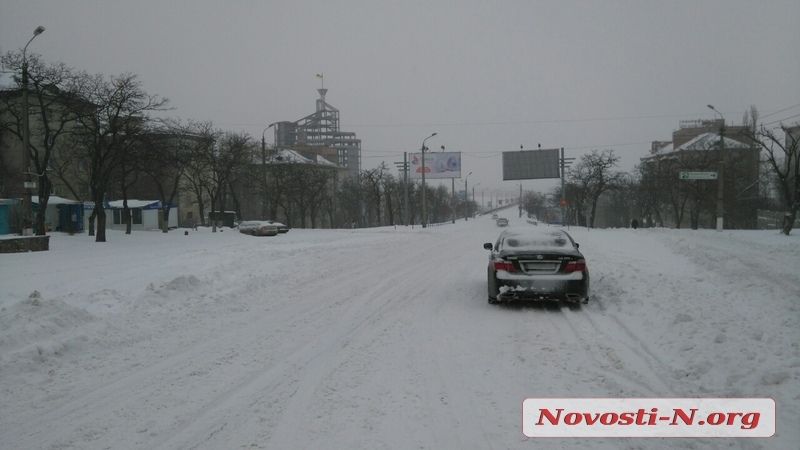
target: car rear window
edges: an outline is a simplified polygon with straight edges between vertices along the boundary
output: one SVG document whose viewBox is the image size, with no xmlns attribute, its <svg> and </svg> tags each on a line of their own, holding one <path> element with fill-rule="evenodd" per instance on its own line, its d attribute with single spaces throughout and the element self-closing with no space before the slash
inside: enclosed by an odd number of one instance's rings
<svg viewBox="0 0 800 450">
<path fill-rule="evenodd" d="M 523 249 L 558 248 L 562 248 L 567 246 L 569 242 L 566 236 L 562 234 L 549 234 L 547 235 L 543 235 L 527 236 L 523 235 L 506 237 L 503 242 L 503 246 L 516 249 Z"/>
</svg>

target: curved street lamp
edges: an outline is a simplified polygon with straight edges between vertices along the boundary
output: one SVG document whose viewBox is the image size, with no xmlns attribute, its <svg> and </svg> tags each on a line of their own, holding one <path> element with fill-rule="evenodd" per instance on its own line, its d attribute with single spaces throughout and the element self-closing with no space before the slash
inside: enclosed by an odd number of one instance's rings
<svg viewBox="0 0 800 450">
<path fill-rule="evenodd" d="M 427 223 L 426 192 L 426 182 L 425 175 L 426 171 L 425 164 L 425 149 L 426 151 L 425 143 L 427 140 L 437 135 L 437 133 L 435 132 L 423 140 L 421 148 L 422 182 L 422 227 L 425 228 L 427 227 Z"/>
<path fill-rule="evenodd" d="M 719 135 L 720 135 L 719 147 L 718 174 L 717 178 L 718 182 L 717 193 L 717 208 L 716 231 L 721 232 L 723 229 L 724 200 L 723 193 L 723 179 L 724 145 L 724 130 L 725 126 L 724 124 L 725 120 L 722 114 L 710 104 L 706 106 L 719 115 L 722 121 L 720 127 Z"/>
<path fill-rule="evenodd" d="M 262 133 L 261 148 L 262 146 L 262 197 L 262 220 L 266 220 L 270 218 L 268 216 L 269 208 L 267 192 L 267 178 L 266 155 L 266 148 L 265 135 L 266 131 L 278 123 L 276 122 L 267 126 Z"/>
<path fill-rule="evenodd" d="M 482 183 L 478 183 L 474 185 L 473 184 L 472 193 L 472 203 L 475 203 L 475 187 L 482 185 L 480 184 Z"/>
<path fill-rule="evenodd" d="M 30 166 L 30 140 L 29 117 L 28 92 L 28 66 L 26 53 L 28 45 L 39 35 L 45 31 L 44 26 L 39 26 L 34 30 L 34 34 L 24 47 L 22 54 L 23 58 L 22 65 L 22 89 L 23 127 L 23 173 L 24 177 L 23 204 L 23 235 L 27 235 L 31 234 L 32 222 L 32 195 L 31 191 L 35 185 L 32 179 L 32 172 Z"/>
<path fill-rule="evenodd" d="M 468 177 L 473 173 L 471 172 L 466 175 L 466 176 L 464 180 L 465 186 L 465 216 L 465 221 L 469 220 L 468 219 Z"/>
</svg>

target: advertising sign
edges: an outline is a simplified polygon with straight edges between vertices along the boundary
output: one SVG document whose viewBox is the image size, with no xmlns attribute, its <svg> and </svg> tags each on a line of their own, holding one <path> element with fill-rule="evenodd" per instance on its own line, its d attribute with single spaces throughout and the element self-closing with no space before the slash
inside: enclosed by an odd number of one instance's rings
<svg viewBox="0 0 800 450">
<path fill-rule="evenodd" d="M 461 152 L 425 152 L 425 175 L 426 179 L 461 178 Z M 422 157 L 421 153 L 412 153 L 410 156 L 409 168 L 410 166 L 409 179 L 422 179 Z"/>
<path fill-rule="evenodd" d="M 504 152 L 502 153 L 503 161 L 503 180 L 515 180 L 538 179 L 559 178 L 559 149 L 545 149 L 541 150 L 535 150 Z"/>
</svg>

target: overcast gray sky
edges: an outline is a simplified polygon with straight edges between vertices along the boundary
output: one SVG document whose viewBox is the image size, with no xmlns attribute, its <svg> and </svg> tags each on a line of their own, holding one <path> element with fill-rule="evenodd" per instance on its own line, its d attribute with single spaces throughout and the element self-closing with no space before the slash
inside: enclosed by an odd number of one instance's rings
<svg viewBox="0 0 800 450">
<path fill-rule="evenodd" d="M 750 105 L 756 105 L 765 121 L 800 121 L 800 4 L 797 0 L 587 1 L 467 1 L 357 1 L 131 0 L 75 1 L 0 0 L 0 51 L 21 50 L 39 24 L 47 28 L 27 49 L 51 62 L 60 61 L 76 69 L 109 75 L 131 72 L 139 76 L 147 92 L 169 98 L 175 118 L 213 121 L 220 129 L 247 132 L 258 140 L 269 122 L 297 120 L 313 112 L 322 73 L 329 103 L 340 110 L 342 131 L 354 131 L 363 142 L 362 168 L 402 161 L 403 152 L 417 152 L 424 138 L 437 131 L 427 147 L 462 152 L 463 172 L 478 190 L 519 190 L 519 182 L 502 181 L 501 151 L 564 147 L 568 158 L 596 149 L 613 149 L 622 159 L 622 169 L 629 170 L 648 152 L 652 140 L 668 140 L 681 120 L 714 118 L 709 103 L 722 112 L 729 124 L 739 124 Z M 547 189 L 553 182 L 524 181 L 524 189 Z"/>
</svg>

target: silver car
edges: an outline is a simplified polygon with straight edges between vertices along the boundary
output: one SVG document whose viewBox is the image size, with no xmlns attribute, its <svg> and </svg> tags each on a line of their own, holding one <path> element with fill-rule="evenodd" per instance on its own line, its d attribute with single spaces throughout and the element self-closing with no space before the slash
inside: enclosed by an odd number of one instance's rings
<svg viewBox="0 0 800 450">
<path fill-rule="evenodd" d="M 278 226 L 267 221 L 246 221 L 239 224 L 238 228 L 241 233 L 256 236 L 276 236 L 279 232 Z"/>
</svg>

